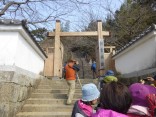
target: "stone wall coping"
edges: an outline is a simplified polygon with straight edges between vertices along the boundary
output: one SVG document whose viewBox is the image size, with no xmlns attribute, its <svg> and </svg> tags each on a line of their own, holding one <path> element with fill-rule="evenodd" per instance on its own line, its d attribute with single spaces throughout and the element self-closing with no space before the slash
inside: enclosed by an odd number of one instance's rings
<svg viewBox="0 0 156 117">
<path fill-rule="evenodd" d="M 42 77 L 41 76 L 41 75 L 36 74 L 32 72 L 26 70 L 16 66 L 2 65 L 0 65 L 0 71 L 13 71 L 19 74 L 27 75 L 28 76 L 32 78 Z"/>
<path fill-rule="evenodd" d="M 156 74 L 156 68 L 150 68 L 152 69 L 147 69 L 134 72 L 126 74 L 122 74 L 121 77 L 126 78 L 137 77 L 146 75 L 151 74 Z"/>
</svg>

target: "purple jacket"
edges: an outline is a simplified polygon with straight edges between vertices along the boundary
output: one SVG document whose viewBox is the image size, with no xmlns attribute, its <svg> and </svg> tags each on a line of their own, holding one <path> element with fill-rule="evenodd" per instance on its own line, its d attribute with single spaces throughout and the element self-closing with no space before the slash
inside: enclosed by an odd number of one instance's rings
<svg viewBox="0 0 156 117">
<path fill-rule="evenodd" d="M 98 109 L 98 111 L 90 117 L 128 117 L 128 116 L 121 113 L 116 112 L 111 110 L 102 109 Z"/>
</svg>

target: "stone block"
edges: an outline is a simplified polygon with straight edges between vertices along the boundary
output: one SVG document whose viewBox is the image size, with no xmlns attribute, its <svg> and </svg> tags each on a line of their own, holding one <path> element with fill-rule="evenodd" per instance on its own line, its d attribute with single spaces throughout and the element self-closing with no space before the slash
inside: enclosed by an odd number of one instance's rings
<svg viewBox="0 0 156 117">
<path fill-rule="evenodd" d="M 0 117 L 15 117 L 16 113 L 20 111 L 22 107 L 25 102 L 30 96 L 30 95 L 32 92 L 38 85 L 41 79 L 41 76 L 33 74 L 30 73 L 30 72 L 22 70 L 21 69 L 19 73 L 19 67 L 17 71 L 17 69 L 13 69 L 9 71 L 0 71 L 0 115 L 1 115 Z"/>
</svg>

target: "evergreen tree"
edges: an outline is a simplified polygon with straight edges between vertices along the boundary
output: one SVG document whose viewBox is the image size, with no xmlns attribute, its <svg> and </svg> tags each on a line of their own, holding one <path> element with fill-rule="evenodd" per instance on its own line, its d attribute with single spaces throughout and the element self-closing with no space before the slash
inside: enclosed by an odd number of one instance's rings
<svg viewBox="0 0 156 117">
<path fill-rule="evenodd" d="M 114 16 L 113 18 L 107 17 L 105 23 L 104 21 L 104 25 L 106 29 L 106 30 L 110 30 L 113 35 L 114 41 L 115 41 L 121 45 L 124 45 L 130 41 L 144 30 L 151 25 L 153 24 L 151 23 L 156 23 L 156 18 L 155 1 L 153 0 L 126 0 L 122 6 L 121 6 L 119 10 L 116 11 Z M 119 48 L 120 48 L 117 43 L 116 47 Z"/>
<path fill-rule="evenodd" d="M 44 40 L 48 31 L 46 28 L 39 28 L 35 30 L 33 30 L 31 31 L 32 35 L 36 38 L 37 41 L 41 41 Z"/>
</svg>

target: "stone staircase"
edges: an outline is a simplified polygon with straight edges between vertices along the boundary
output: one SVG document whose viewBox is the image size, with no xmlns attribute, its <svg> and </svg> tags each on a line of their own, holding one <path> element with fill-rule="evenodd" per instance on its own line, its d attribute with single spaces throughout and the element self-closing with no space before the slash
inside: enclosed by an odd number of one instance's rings
<svg viewBox="0 0 156 117">
<path fill-rule="evenodd" d="M 60 79 L 53 80 L 43 79 L 40 83 L 38 87 L 31 95 L 31 96 L 26 102 L 21 111 L 22 112 L 17 113 L 16 117 L 70 117 L 71 115 L 72 110 L 74 102 L 78 99 L 80 99 L 82 94 L 81 93 L 81 88 L 78 82 L 76 84 L 76 91 L 74 97 L 73 104 L 71 105 L 66 105 L 67 95 L 68 87 L 65 80 L 63 79 L 60 80 Z M 92 82 L 96 83 L 97 82 L 96 80 L 88 79 L 81 79 L 81 83 L 84 84 Z"/>
</svg>

